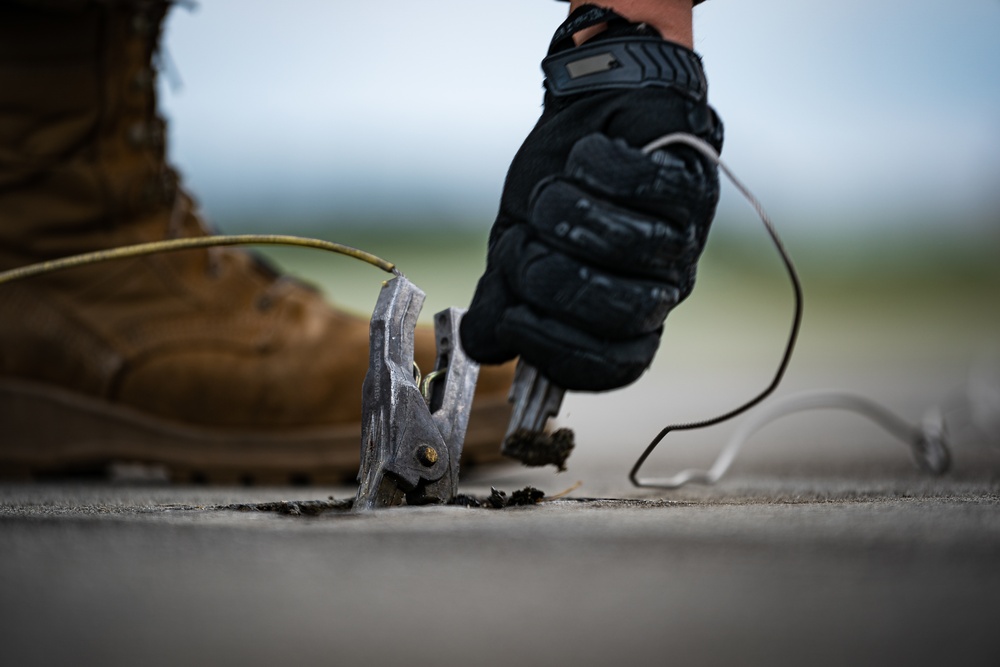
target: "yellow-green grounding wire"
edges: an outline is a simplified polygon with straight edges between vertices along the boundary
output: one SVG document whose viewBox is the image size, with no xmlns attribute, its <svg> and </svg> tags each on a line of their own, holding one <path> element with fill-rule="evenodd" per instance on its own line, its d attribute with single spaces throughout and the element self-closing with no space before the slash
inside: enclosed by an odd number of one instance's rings
<svg viewBox="0 0 1000 667">
<path fill-rule="evenodd" d="M 247 234 L 243 235 L 217 235 L 201 237 L 172 239 L 107 249 L 38 263 L 6 271 L 0 273 L 0 285 L 16 280 L 66 269 L 120 259 L 131 258 L 165 252 L 223 246 L 248 245 L 277 245 L 303 247 L 323 250 L 347 256 L 370 264 L 384 271 L 399 276 L 403 275 L 394 264 L 375 255 L 349 246 L 324 240 L 285 235 L 268 235 Z"/>
</svg>

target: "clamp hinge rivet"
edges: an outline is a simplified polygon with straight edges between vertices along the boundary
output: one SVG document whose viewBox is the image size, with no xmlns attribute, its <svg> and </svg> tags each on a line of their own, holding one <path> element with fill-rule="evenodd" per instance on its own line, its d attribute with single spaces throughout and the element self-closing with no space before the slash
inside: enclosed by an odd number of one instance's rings
<svg viewBox="0 0 1000 667">
<path fill-rule="evenodd" d="M 417 458 L 423 466 L 431 467 L 438 461 L 439 455 L 436 449 L 428 445 L 423 445 L 416 451 Z"/>
</svg>

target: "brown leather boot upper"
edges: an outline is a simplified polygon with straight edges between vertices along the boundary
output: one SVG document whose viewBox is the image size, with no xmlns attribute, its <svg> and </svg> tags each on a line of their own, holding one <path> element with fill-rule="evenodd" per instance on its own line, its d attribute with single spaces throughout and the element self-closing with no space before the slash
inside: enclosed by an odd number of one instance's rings
<svg viewBox="0 0 1000 667">
<path fill-rule="evenodd" d="M 0 376 L 47 383 L 182 423 L 224 428 L 293 429 L 356 422 L 360 419 L 362 381 L 367 368 L 368 322 L 330 308 L 314 290 L 272 271 L 245 252 L 223 249 L 170 253 L 71 270 L 0 287 Z M 101 2 L 49 10 L 0 4 L 0 270 L 117 245 L 206 234 L 192 199 L 181 190 L 176 173 L 165 163 L 165 127 L 156 110 L 153 62 L 166 2 Z M 418 363 L 427 369 L 433 362 L 432 340 L 418 336 Z M 504 390 L 486 374 L 485 381 L 493 392 Z"/>
</svg>

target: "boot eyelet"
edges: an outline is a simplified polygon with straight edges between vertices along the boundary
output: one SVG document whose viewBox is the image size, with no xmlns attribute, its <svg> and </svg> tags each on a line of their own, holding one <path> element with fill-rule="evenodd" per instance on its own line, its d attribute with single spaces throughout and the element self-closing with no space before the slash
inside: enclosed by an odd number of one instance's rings
<svg viewBox="0 0 1000 667">
<path fill-rule="evenodd" d="M 132 18 L 132 29 L 134 34 L 141 36 L 148 36 L 152 31 L 154 24 L 150 17 L 144 13 L 137 13 Z"/>
<path fill-rule="evenodd" d="M 147 179 L 143 184 L 139 192 L 139 199 L 140 203 L 143 208 L 148 208 L 157 200 L 158 186 L 156 179 Z"/>
<path fill-rule="evenodd" d="M 144 123 L 133 123 L 128 129 L 126 135 L 127 141 L 133 148 L 138 149 L 143 148 L 149 140 L 150 134 L 147 127 Z"/>
<path fill-rule="evenodd" d="M 224 268 L 222 258 L 217 254 L 218 248 L 208 248 L 207 251 L 208 256 L 205 268 L 205 275 L 209 280 L 218 281 L 222 276 Z"/>
<path fill-rule="evenodd" d="M 149 127 L 148 142 L 151 147 L 156 148 L 161 148 L 165 146 L 166 140 L 166 135 L 165 124 L 161 121 L 158 120 Z"/>
<path fill-rule="evenodd" d="M 154 80 L 152 72 L 147 68 L 143 67 L 142 69 L 138 70 L 132 79 L 131 83 L 133 90 L 144 93 L 152 90 Z"/>
</svg>

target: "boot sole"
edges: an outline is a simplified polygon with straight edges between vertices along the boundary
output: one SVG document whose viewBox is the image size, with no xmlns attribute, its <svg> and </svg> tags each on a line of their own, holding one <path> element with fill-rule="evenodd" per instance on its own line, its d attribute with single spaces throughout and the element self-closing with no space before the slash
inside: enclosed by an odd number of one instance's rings
<svg viewBox="0 0 1000 667">
<path fill-rule="evenodd" d="M 0 380 L 0 428 L 4 434 L 0 450 L 0 478 L 28 479 L 83 474 L 105 474 L 115 464 L 140 464 L 164 468 L 172 481 L 182 482 L 232 484 L 337 484 L 354 481 L 359 468 L 361 423 L 317 429 L 271 432 L 226 430 L 180 424 L 49 385 L 18 379 L 4 378 Z M 500 444 L 511 410 L 505 400 L 479 400 L 474 404 L 461 464 L 500 462 Z"/>
</svg>

